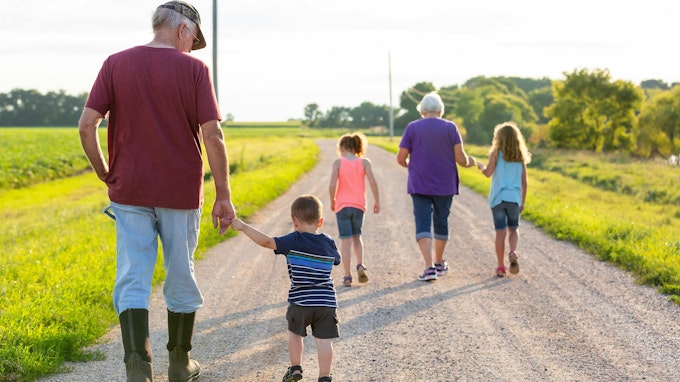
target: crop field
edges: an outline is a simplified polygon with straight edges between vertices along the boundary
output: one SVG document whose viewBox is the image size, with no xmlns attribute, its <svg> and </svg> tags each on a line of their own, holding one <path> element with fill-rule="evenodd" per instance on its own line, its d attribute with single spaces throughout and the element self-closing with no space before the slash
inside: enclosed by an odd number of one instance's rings
<svg viewBox="0 0 680 382">
<path fill-rule="evenodd" d="M 58 128 L 0 128 L 0 189 L 19 188 L 45 181 L 70 176 L 89 167 L 88 161 L 82 150 L 77 129 Z"/>
<path fill-rule="evenodd" d="M 37 376 L 58 370 L 63 361 L 91 359 L 99 355 L 84 353 L 82 349 L 102 336 L 117 319 L 110 303 L 115 269 L 115 226 L 101 211 L 108 203 L 106 187 L 91 171 L 82 150 L 77 129 L 13 128 L 0 130 L 0 243 L 3 249 L 0 260 L 0 380 L 31 380 Z M 523 216 L 560 240 L 572 241 L 602 260 L 609 261 L 631 272 L 640 282 L 654 286 L 680 304 L 680 203 L 678 199 L 680 168 L 657 162 L 644 162 L 610 156 L 605 157 L 588 153 L 536 151 L 529 167 L 529 191 L 527 207 Z M 307 129 L 294 123 L 229 125 L 224 128 L 229 156 L 234 203 L 240 217 L 246 218 L 282 193 L 317 163 L 318 150 L 313 140 L 322 137 L 338 138 L 345 131 L 337 129 Z M 219 236 L 213 228 L 209 213 L 215 194 L 209 179 L 205 186 L 205 200 L 197 258 L 208 249 L 231 235 Z M 461 171 L 462 184 L 482 194 L 488 193 L 490 181 L 477 171 Z M 395 153 L 400 138 L 369 136 L 369 141 Z M 466 146 L 467 151 L 480 159 L 486 158 L 487 147 Z M 154 282 L 160 282 L 164 277 L 160 255 Z M 100 130 L 102 147 L 106 147 L 106 129 Z"/>
</svg>

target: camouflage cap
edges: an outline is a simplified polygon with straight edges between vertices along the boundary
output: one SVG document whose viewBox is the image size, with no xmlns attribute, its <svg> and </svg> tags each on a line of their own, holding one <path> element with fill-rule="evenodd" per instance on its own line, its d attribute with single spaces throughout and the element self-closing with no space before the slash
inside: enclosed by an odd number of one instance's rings
<svg viewBox="0 0 680 382">
<path fill-rule="evenodd" d="M 195 42 L 192 47 L 192 50 L 197 50 L 206 47 L 206 42 L 201 30 L 200 25 L 200 16 L 198 12 L 195 7 L 184 1 L 170 1 L 166 3 L 159 6 L 158 8 L 164 8 L 173 10 L 183 15 L 189 19 L 197 25 L 197 34 L 198 42 Z"/>
</svg>

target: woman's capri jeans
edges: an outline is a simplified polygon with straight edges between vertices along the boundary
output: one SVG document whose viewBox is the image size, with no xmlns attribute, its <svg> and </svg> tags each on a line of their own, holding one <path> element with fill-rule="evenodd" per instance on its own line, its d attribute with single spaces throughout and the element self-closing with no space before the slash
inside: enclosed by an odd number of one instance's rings
<svg viewBox="0 0 680 382">
<path fill-rule="evenodd" d="M 448 220 L 453 199 L 453 195 L 433 195 L 411 194 L 413 202 L 413 213 L 415 218 L 416 232 L 416 240 L 424 238 L 433 238 L 437 240 L 448 240 L 449 233 L 448 226 Z"/>
</svg>

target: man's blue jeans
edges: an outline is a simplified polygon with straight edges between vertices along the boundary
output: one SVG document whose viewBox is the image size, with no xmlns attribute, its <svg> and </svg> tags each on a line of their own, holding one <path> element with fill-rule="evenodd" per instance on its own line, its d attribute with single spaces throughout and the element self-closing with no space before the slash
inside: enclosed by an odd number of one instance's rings
<svg viewBox="0 0 680 382">
<path fill-rule="evenodd" d="M 158 253 L 158 240 L 160 236 L 163 252 L 163 259 L 166 275 L 163 290 L 168 310 L 177 313 L 192 313 L 202 306 L 203 300 L 195 278 L 194 265 L 194 252 L 197 246 L 200 225 L 201 209 L 180 210 L 176 209 L 142 207 L 120 204 L 111 202 L 111 208 L 116 218 L 117 270 L 113 296 L 114 308 L 118 314 L 128 309 L 149 309 L 153 273 Z"/>
</svg>

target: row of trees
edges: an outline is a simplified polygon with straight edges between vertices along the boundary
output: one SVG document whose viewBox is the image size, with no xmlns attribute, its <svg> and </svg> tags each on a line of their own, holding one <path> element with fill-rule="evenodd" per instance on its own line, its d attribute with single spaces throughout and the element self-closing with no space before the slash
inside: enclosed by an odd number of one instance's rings
<svg viewBox="0 0 680 382">
<path fill-rule="evenodd" d="M 370 102 L 365 102 L 354 108 L 334 106 L 328 111 L 324 113 L 316 103 L 308 104 L 305 108 L 304 112 L 305 120 L 310 127 L 341 127 L 368 128 L 376 126 L 386 126 L 389 122 L 389 107 L 385 105 L 377 105 Z"/>
<path fill-rule="evenodd" d="M 639 86 L 626 81 L 612 79 L 608 70 L 592 70 L 580 69 L 566 74 L 563 80 L 537 79 L 510 77 L 475 77 L 460 85 L 447 86 L 437 89 L 430 82 L 420 82 L 402 92 L 399 99 L 399 108 L 393 112 L 395 132 L 399 134 L 409 122 L 421 118 L 415 107 L 427 92 L 437 91 L 445 102 L 445 118 L 455 121 L 464 133 L 466 142 L 482 145 L 490 144 L 495 124 L 510 120 L 517 122 L 532 145 L 536 146 L 591 150 L 598 152 L 617 151 L 647 157 L 676 155 L 680 146 L 680 84 L 668 85 L 658 80 L 643 81 Z M 42 94 L 35 90 L 16 89 L 6 94 L 0 93 L 0 126 L 73 126 L 80 115 L 88 94 L 72 96 L 62 91 Z M 324 113 L 315 102 L 306 106 L 304 112 L 305 122 L 311 127 L 343 127 L 360 129 L 388 125 L 390 114 L 389 106 L 365 102 L 355 108 L 336 106 Z"/>
<path fill-rule="evenodd" d="M 35 90 L 14 89 L 8 93 L 0 93 L 0 126 L 6 127 L 13 126 L 75 126 L 82 112 L 82 108 L 87 98 L 87 92 L 76 96 L 69 95 L 62 91 L 43 94 Z"/>
<path fill-rule="evenodd" d="M 566 74 L 564 80 L 536 79 L 509 77 L 474 77 L 461 85 L 447 86 L 437 89 L 429 82 L 418 83 L 400 94 L 400 109 L 395 111 L 394 129 L 400 133 L 409 122 L 421 118 L 415 107 L 426 93 L 437 90 L 445 104 L 445 118 L 455 121 L 470 144 L 490 145 L 495 125 L 508 120 L 516 121 L 533 146 L 589 150 L 599 152 L 620 152 L 644 157 L 659 156 L 666 157 L 677 152 L 680 142 L 680 83 L 670 86 L 659 80 L 647 80 L 638 85 L 622 80 L 612 80 L 608 70 L 592 70 L 580 69 Z M 356 108 L 334 107 L 324 114 L 315 103 L 305 107 L 305 120 L 311 126 L 361 128 L 387 124 L 389 117 L 389 107 L 365 103 Z"/>
</svg>

